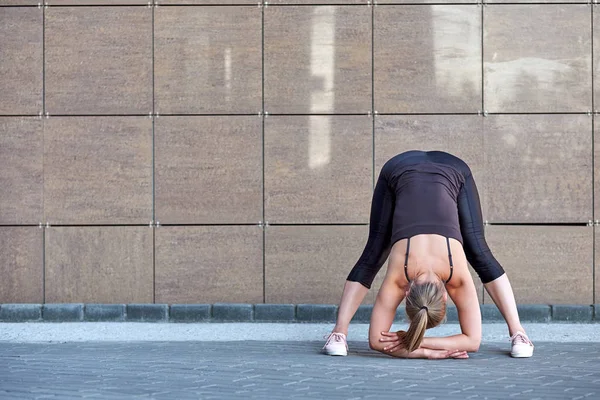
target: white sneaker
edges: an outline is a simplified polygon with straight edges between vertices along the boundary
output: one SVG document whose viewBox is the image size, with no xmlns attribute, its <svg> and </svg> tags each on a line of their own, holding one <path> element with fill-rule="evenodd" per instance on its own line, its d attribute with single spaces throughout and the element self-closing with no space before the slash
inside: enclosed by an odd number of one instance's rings
<svg viewBox="0 0 600 400">
<path fill-rule="evenodd" d="M 511 356 L 517 358 L 527 358 L 533 355 L 534 346 L 525 333 L 518 331 L 513 335 L 510 339 L 512 343 L 511 350 Z"/>
<path fill-rule="evenodd" d="M 333 332 L 324 338 L 328 339 L 322 350 L 324 354 L 335 356 L 346 356 L 348 349 L 346 335 L 342 333 Z"/>
</svg>

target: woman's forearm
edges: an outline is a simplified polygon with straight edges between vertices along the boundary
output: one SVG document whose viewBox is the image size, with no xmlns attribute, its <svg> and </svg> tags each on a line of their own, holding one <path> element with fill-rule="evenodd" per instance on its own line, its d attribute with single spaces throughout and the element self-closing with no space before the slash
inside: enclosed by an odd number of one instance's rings
<svg viewBox="0 0 600 400">
<path fill-rule="evenodd" d="M 392 352 L 391 353 L 387 352 L 383 353 L 399 358 L 429 358 L 428 355 L 429 349 L 421 347 L 410 353 L 403 349 Z"/>
<path fill-rule="evenodd" d="M 470 352 L 477 352 L 481 341 L 463 334 L 456 335 L 445 337 L 424 337 L 421 347 L 438 350 L 462 350 Z"/>
</svg>

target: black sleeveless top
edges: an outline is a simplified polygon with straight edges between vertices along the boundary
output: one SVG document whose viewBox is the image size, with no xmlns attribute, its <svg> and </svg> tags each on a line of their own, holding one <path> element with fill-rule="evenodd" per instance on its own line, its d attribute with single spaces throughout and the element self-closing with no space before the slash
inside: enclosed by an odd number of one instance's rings
<svg viewBox="0 0 600 400">
<path fill-rule="evenodd" d="M 395 165 L 386 165 L 388 184 L 396 194 L 391 242 L 392 245 L 399 240 L 421 234 L 437 234 L 458 240 L 462 245 L 463 241 L 460 228 L 457 203 L 458 195 L 464 183 L 464 177 L 458 170 L 446 164 L 437 163 L 425 160 L 421 157 L 411 157 Z"/>
</svg>

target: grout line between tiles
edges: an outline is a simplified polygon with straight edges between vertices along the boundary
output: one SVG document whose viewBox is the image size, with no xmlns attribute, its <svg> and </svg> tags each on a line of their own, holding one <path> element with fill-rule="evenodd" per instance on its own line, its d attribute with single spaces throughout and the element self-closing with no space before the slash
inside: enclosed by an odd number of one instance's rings
<svg viewBox="0 0 600 400">
<path fill-rule="evenodd" d="M 46 228 L 42 226 L 42 303 L 46 303 Z"/>
<path fill-rule="evenodd" d="M 592 97 L 592 105 L 591 109 L 592 113 L 592 130 L 591 151 L 592 157 L 591 156 L 592 183 L 592 221 L 596 222 L 595 203 L 595 121 L 596 117 L 595 112 L 595 80 L 594 73 L 595 69 L 594 56 L 594 11 L 595 5 L 592 4 L 590 13 L 591 17 L 591 71 Z M 592 235 L 592 300 L 595 305 L 596 302 L 596 225 L 594 225 Z"/>
<path fill-rule="evenodd" d="M 262 158 L 261 162 L 262 178 L 262 207 L 261 220 L 263 224 L 265 223 L 266 216 L 265 209 L 265 127 L 266 123 L 265 118 L 265 42 L 265 8 L 261 6 L 261 113 L 260 111 L 261 121 Z M 262 258 L 263 280 L 263 304 L 266 300 L 266 228 L 268 228 L 264 225 L 262 227 Z"/>
<path fill-rule="evenodd" d="M 375 122 L 375 69 L 374 65 L 375 61 L 375 7 L 371 7 L 371 105 L 372 127 L 372 190 L 371 194 L 373 193 L 375 185 L 376 173 L 375 169 L 376 167 L 375 157 L 376 157 Z"/>
</svg>

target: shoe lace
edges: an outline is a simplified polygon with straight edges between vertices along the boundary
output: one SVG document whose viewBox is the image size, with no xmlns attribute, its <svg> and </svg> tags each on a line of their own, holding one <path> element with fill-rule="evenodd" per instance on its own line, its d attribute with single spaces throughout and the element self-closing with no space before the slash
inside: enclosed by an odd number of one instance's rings
<svg viewBox="0 0 600 400">
<path fill-rule="evenodd" d="M 326 335 L 325 334 L 324 339 L 328 339 L 325 345 L 326 347 L 331 341 L 336 342 L 343 343 L 347 348 L 347 344 L 345 338 L 343 334 L 335 332 L 330 333 L 332 334 Z"/>
<path fill-rule="evenodd" d="M 516 332 L 510 339 L 513 345 L 518 344 L 527 344 L 527 345 L 531 344 L 531 342 L 524 333 L 520 332 Z"/>
</svg>

